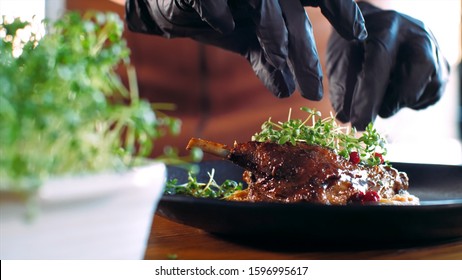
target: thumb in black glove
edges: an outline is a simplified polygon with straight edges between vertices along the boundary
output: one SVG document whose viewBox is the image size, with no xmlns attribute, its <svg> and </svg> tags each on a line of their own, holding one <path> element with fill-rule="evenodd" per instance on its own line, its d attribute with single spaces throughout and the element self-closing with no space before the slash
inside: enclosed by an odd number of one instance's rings
<svg viewBox="0 0 462 280">
<path fill-rule="evenodd" d="M 309 99 L 318 100 L 322 99 L 322 73 L 316 48 L 311 24 L 300 0 L 142 0 L 127 0 L 126 5 L 126 18 L 129 28 L 133 31 L 159 35 L 169 38 L 176 37 L 189 37 L 201 42 L 214 45 L 241 54 L 249 61 L 255 73 L 271 92 L 278 97 L 287 97 L 293 93 L 297 83 L 303 96 Z M 367 35 L 364 25 L 364 21 L 359 9 L 353 0 L 313 0 L 301 2 L 306 5 L 319 7 L 323 13 L 340 33 L 348 39 L 356 38 L 364 40 Z"/>
<path fill-rule="evenodd" d="M 331 101 L 334 109 L 337 113 L 337 118 L 343 122 L 349 122 L 359 130 L 364 130 L 368 123 L 373 122 L 377 115 L 386 118 L 392 116 L 402 108 L 422 109 L 437 102 L 443 93 L 449 74 L 449 64 L 441 53 L 435 38 L 422 22 L 403 14 L 394 11 L 382 10 L 370 4 L 363 2 L 358 3 L 364 17 L 369 36 L 365 42 L 347 41 L 334 31 L 328 43 L 327 56 L 327 72 L 329 83 Z"/>
</svg>

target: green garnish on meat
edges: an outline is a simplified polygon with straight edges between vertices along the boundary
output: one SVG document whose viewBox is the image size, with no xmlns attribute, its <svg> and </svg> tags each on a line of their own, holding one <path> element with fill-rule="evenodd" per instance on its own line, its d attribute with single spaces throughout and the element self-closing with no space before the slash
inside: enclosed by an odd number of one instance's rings
<svg viewBox="0 0 462 280">
<path fill-rule="evenodd" d="M 357 138 L 357 132 L 354 128 L 352 129 L 340 126 L 332 115 L 326 118 L 322 118 L 320 112 L 314 109 L 303 107 L 300 109 L 308 113 L 307 118 L 303 120 L 299 119 L 291 119 L 289 114 L 288 120 L 275 122 L 270 119 L 262 124 L 261 130 L 252 137 L 252 141 L 265 142 L 271 142 L 281 144 L 290 143 L 294 145 L 298 142 L 304 142 L 310 144 L 319 145 L 330 149 L 349 160 L 351 153 L 358 153 L 360 162 L 369 166 L 380 164 L 382 160 L 382 155 L 386 155 L 386 141 L 376 130 L 370 122 L 363 134 Z"/>
</svg>

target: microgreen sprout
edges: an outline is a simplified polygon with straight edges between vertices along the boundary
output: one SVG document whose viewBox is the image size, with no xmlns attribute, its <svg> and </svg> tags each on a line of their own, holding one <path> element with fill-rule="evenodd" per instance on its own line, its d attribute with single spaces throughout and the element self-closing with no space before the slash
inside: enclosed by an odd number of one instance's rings
<svg viewBox="0 0 462 280">
<path fill-rule="evenodd" d="M 220 184 L 217 183 L 214 178 L 215 173 L 215 169 L 212 169 L 208 174 L 209 178 L 207 182 L 198 182 L 197 177 L 192 171 L 188 172 L 188 179 L 186 183 L 180 184 L 176 178 L 168 181 L 165 188 L 164 193 L 171 195 L 179 194 L 205 198 L 225 198 L 231 195 L 235 192 L 243 189 L 242 183 L 231 180 L 227 180 Z"/>
<path fill-rule="evenodd" d="M 380 164 L 382 160 L 382 155 L 386 155 L 386 140 L 376 131 L 371 122 L 366 128 L 362 135 L 358 137 L 356 129 L 342 126 L 339 125 L 332 114 L 328 117 L 322 118 L 320 111 L 313 109 L 303 107 L 300 109 L 308 114 L 305 120 L 291 118 L 291 113 L 290 109 L 287 121 L 281 121 L 275 122 L 270 118 L 261 126 L 261 131 L 253 135 L 252 140 L 262 142 L 272 142 L 280 144 L 284 144 L 289 143 L 295 146 L 297 142 L 304 142 L 310 144 L 323 146 L 348 159 L 352 152 L 356 152 L 360 155 L 360 163 L 371 166 Z"/>
<path fill-rule="evenodd" d="M 35 192 L 44 180 L 53 175 L 123 169 L 140 161 L 149 160 L 154 147 L 155 140 L 168 134 L 178 134 L 181 124 L 178 119 L 170 117 L 162 111 L 172 108 L 163 103 L 153 104 L 139 97 L 135 71 L 129 60 L 130 50 L 122 36 L 124 25 L 118 14 L 87 11 L 82 15 L 73 11 L 54 22 L 43 21 L 48 33 L 42 36 L 32 33 L 25 39 L 20 35 L 22 29 L 31 29 L 31 23 L 17 18 L 10 22 L 6 18 L 0 19 L 0 176 L 0 191 Z M 177 157 L 174 149 L 167 150 L 168 154 L 164 155 L 161 160 L 178 163 L 186 159 Z M 118 74 L 118 69 L 127 69 L 128 89 Z M 202 155 L 195 150 L 192 158 L 197 160 Z"/>
</svg>

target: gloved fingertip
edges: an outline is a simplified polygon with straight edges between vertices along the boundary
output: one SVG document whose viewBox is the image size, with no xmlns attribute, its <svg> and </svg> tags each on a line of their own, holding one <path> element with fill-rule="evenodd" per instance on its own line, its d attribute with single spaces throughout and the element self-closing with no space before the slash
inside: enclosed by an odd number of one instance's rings
<svg viewBox="0 0 462 280">
<path fill-rule="evenodd" d="M 292 90 L 278 90 L 275 92 L 273 92 L 273 95 L 278 98 L 280 99 L 290 97 L 293 93 L 296 90 L 294 89 Z"/>
<path fill-rule="evenodd" d="M 336 119 L 343 123 L 348 123 L 350 121 L 349 116 L 347 116 L 344 112 L 340 112 L 336 111 Z"/>
<path fill-rule="evenodd" d="M 357 130 L 358 131 L 365 131 L 366 128 L 368 123 L 366 123 L 359 121 L 353 121 L 352 119 L 351 124 L 351 126 Z"/>
<path fill-rule="evenodd" d="M 378 113 L 372 112 L 366 113 L 367 110 L 361 110 L 357 107 L 353 107 L 355 108 L 351 110 L 350 115 L 350 120 L 352 127 L 354 127 L 359 131 L 364 131 L 366 128 L 370 123 L 374 123 Z"/>
<path fill-rule="evenodd" d="M 293 77 L 288 70 L 287 64 L 285 64 L 284 70 L 276 70 L 270 75 L 266 79 L 262 79 L 267 88 L 278 98 L 286 98 L 291 96 L 295 91 L 296 86 Z"/>
<path fill-rule="evenodd" d="M 274 96 L 280 99 L 289 97 L 295 92 L 295 88 L 294 84 L 293 86 L 289 84 L 277 84 L 279 85 L 268 86 L 267 84 L 267 88 L 270 89 L 270 90 Z"/>
<path fill-rule="evenodd" d="M 282 83 L 278 82 L 271 90 L 274 96 L 280 99 L 290 97 L 295 91 L 295 83 L 286 81 Z"/>
<path fill-rule="evenodd" d="M 318 77 L 311 76 L 307 76 L 297 80 L 300 92 L 303 97 L 313 101 L 319 101 L 322 99 L 323 95 L 323 89 L 322 76 Z"/>
<path fill-rule="evenodd" d="M 392 106 L 388 104 L 383 104 L 380 109 L 378 115 L 382 118 L 388 118 L 392 116 L 397 113 L 400 109 L 399 104 L 395 103 L 394 106 Z"/>
</svg>

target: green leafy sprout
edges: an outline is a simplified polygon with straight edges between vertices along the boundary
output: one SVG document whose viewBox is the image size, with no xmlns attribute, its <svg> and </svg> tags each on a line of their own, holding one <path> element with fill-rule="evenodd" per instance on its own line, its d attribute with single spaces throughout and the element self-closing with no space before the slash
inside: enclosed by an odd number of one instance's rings
<svg viewBox="0 0 462 280">
<path fill-rule="evenodd" d="M 303 107 L 300 109 L 309 115 L 304 119 L 291 119 L 291 111 L 289 111 L 288 121 L 273 122 L 270 117 L 261 127 L 261 131 L 252 136 L 252 140 L 262 142 L 271 142 L 281 144 L 289 143 L 295 146 L 297 142 L 304 142 L 309 144 L 318 145 L 328 148 L 347 159 L 349 159 L 351 152 L 357 152 L 360 157 L 361 163 L 370 166 L 381 164 L 381 155 L 386 155 L 386 141 L 376 130 L 370 122 L 360 137 L 357 137 L 357 130 L 341 126 L 336 122 L 335 118 L 332 114 L 328 117 L 322 118 L 321 113 L 314 109 Z"/>
<path fill-rule="evenodd" d="M 124 24 L 116 13 L 87 12 L 83 14 L 68 13 L 55 22 L 42 21 L 46 33 L 42 35 L 33 28 L 32 23 L 17 18 L 9 22 L 4 16 L 0 21 L 0 191 L 33 192 L 38 189 L 43 181 L 52 175 L 98 171 L 111 169 L 121 170 L 149 159 L 155 140 L 169 133 L 176 134 L 180 131 L 181 120 L 167 116 L 163 111 L 174 108 L 168 104 L 156 103 L 152 104 L 139 97 L 135 71 L 129 60 L 130 51 L 122 36 Z M 177 156 L 174 149 L 166 148 L 166 154 L 158 159 L 167 163 L 178 163 L 201 160 L 201 151 L 196 151 L 185 157 Z M 118 69 L 127 69 L 129 84 L 127 89 L 118 74 Z M 24 37 L 25 31 L 29 31 L 29 35 Z"/>
<path fill-rule="evenodd" d="M 192 172 L 188 172 L 188 179 L 186 183 L 180 184 L 176 178 L 168 181 L 165 188 L 164 193 L 171 195 L 179 194 L 205 198 L 225 198 L 231 195 L 235 192 L 243 189 L 243 184 L 232 180 L 225 180 L 223 183 L 219 184 L 214 180 L 215 169 L 212 169 L 211 172 L 208 172 L 209 178 L 208 182 L 198 182 L 197 176 Z"/>
</svg>

